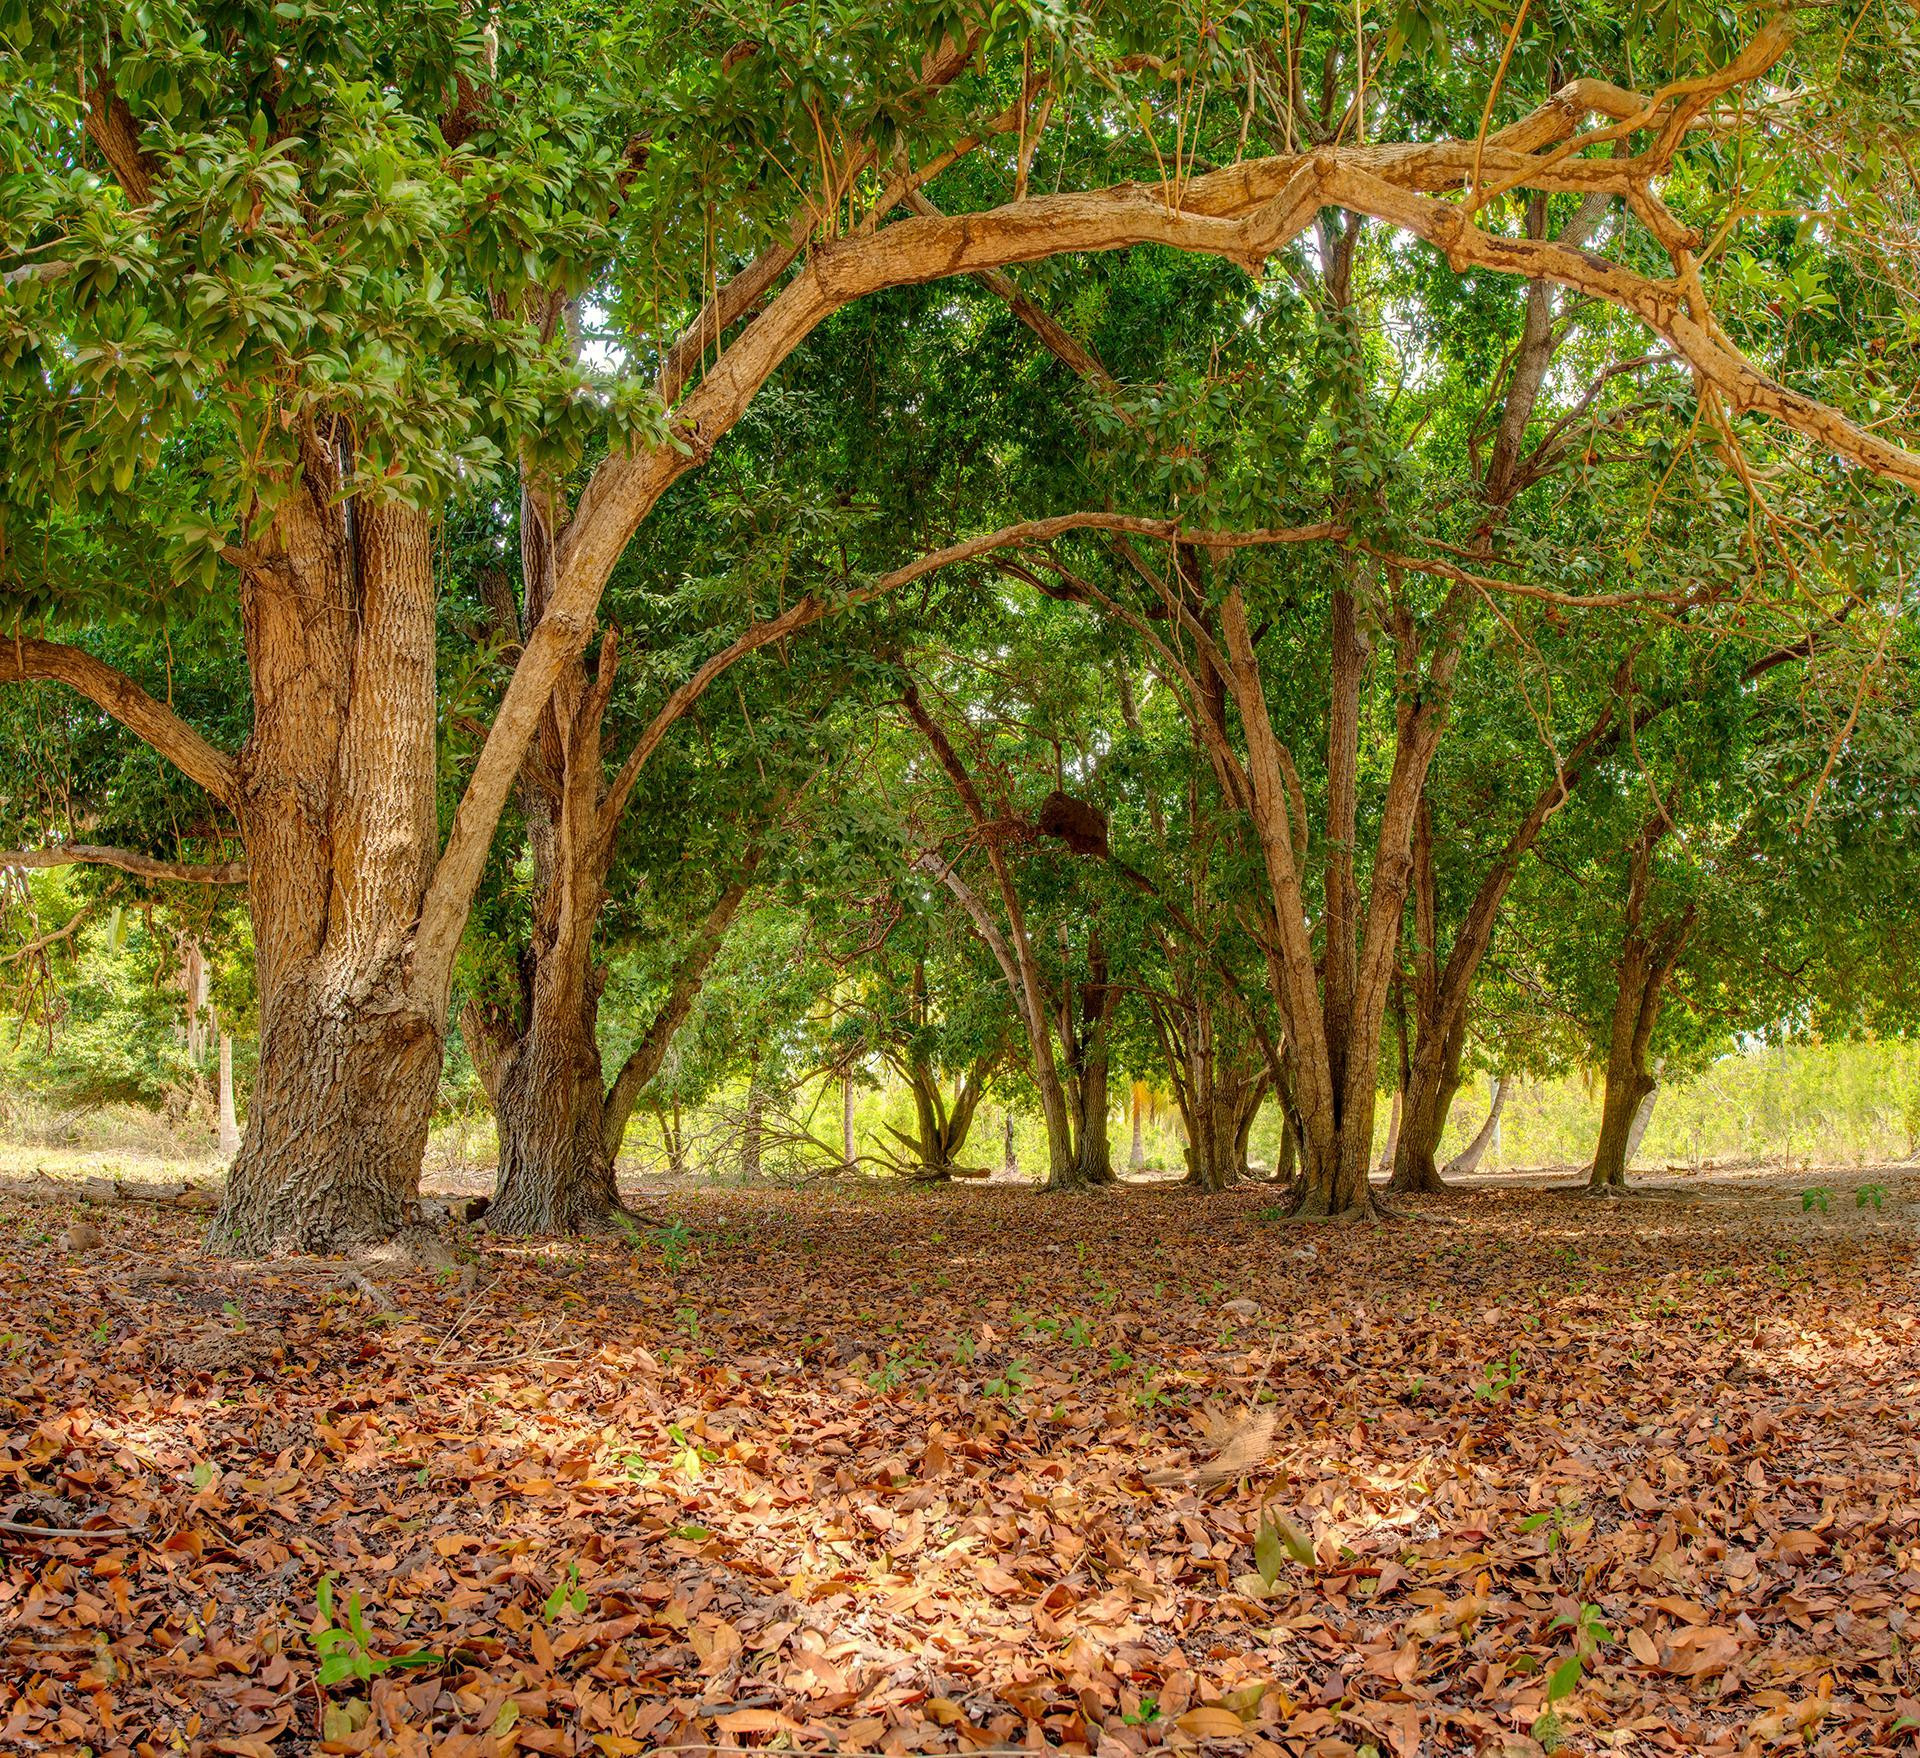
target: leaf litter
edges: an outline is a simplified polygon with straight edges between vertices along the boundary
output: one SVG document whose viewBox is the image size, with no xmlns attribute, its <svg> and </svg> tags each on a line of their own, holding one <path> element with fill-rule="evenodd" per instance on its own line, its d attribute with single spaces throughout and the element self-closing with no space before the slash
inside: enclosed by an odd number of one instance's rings
<svg viewBox="0 0 1920 1758">
<path fill-rule="evenodd" d="M 194 1259 L 198 1220 L 169 1210 L 0 1208 L 0 1749 L 38 1753 L 637 1753 L 659 1749 L 987 1753 L 1054 1746 L 1114 1758 L 1161 1749 L 1314 1758 L 1495 1752 L 1913 1752 L 1920 1706 L 1912 1649 L 1920 1603 L 1920 1315 L 1908 1177 L 1869 1221 L 1837 1228 L 1778 1203 L 1591 1205 L 1553 1192 L 1456 1194 L 1390 1227 L 1309 1232 L 1275 1223 L 1270 1197 L 1145 1190 L 1067 1200 L 996 1188 L 898 1197 L 823 1190 L 683 1195 L 671 1235 L 561 1243 L 468 1239 L 458 1273 L 334 1277 Z"/>
</svg>

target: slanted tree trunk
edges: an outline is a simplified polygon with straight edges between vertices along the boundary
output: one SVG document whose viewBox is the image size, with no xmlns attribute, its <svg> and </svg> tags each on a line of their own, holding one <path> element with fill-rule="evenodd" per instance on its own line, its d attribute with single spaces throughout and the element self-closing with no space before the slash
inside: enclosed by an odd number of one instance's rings
<svg viewBox="0 0 1920 1758">
<path fill-rule="evenodd" d="M 222 1029 L 219 1034 L 218 1111 L 218 1150 L 222 1158 L 231 1161 L 238 1151 L 242 1141 L 236 1115 L 233 1068 L 233 1042 L 231 1034 Z"/>
<path fill-rule="evenodd" d="M 1691 935 L 1695 909 L 1691 903 L 1670 920 L 1648 924 L 1654 847 L 1672 826 L 1671 806 L 1663 806 L 1646 825 L 1633 850 L 1618 982 L 1609 1039 L 1601 1124 L 1588 1184 L 1589 1193 L 1601 1196 L 1624 1195 L 1636 1117 L 1656 1092 L 1657 1082 L 1648 1065 L 1649 1048 L 1666 990 Z"/>
<path fill-rule="evenodd" d="M 1494 1074 L 1489 1076 L 1489 1112 L 1476 1134 L 1463 1150 L 1444 1169 L 1445 1178 L 1469 1176 L 1476 1172 L 1485 1154 L 1498 1141 L 1501 1113 L 1511 1085 L 1511 1077 Z"/>
<path fill-rule="evenodd" d="M 1630 1168 L 1635 1159 L 1651 1121 L 1658 1095 L 1660 1069 L 1657 1064 L 1652 1071 L 1655 1084 L 1647 1093 L 1636 1110 L 1629 1128 L 1625 1151 L 1625 1163 Z"/>
</svg>

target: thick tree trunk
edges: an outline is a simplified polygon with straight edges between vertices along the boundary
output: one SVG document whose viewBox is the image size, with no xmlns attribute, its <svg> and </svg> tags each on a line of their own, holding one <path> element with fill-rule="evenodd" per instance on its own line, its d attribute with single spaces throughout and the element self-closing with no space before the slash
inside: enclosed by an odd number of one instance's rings
<svg viewBox="0 0 1920 1758">
<path fill-rule="evenodd" d="M 1511 1077 L 1496 1074 L 1489 1076 L 1489 1112 L 1473 1139 L 1444 1169 L 1444 1177 L 1468 1176 L 1474 1173 L 1489 1149 L 1495 1147 L 1499 1139 L 1501 1114 L 1511 1086 Z"/>
<path fill-rule="evenodd" d="M 219 1035 L 218 1108 L 218 1150 L 222 1158 L 231 1162 L 238 1152 L 241 1144 L 241 1136 L 236 1116 L 233 1068 L 233 1040 L 231 1034 L 222 1029 Z"/>
<path fill-rule="evenodd" d="M 417 1220 L 418 1173 L 441 1062 L 448 1001 L 436 978 L 415 986 L 411 943 L 437 850 L 433 594 L 427 517 L 401 509 L 337 502 L 332 460 L 319 450 L 273 526 L 274 559 L 245 578 L 243 613 L 255 705 L 254 728 L 240 757 L 239 817 L 246 843 L 260 995 L 260 1059 L 245 1134 L 207 1245 L 231 1254 L 331 1251 L 387 1239 Z"/>
<path fill-rule="evenodd" d="M 1400 1129 L 1391 1163 L 1393 1174 L 1388 1187 L 1392 1192 L 1410 1194 L 1441 1194 L 1447 1187 L 1437 1165 L 1438 1150 L 1460 1083 L 1460 1064 L 1465 1046 L 1464 1018 L 1451 1030 L 1437 1035 L 1444 1048 L 1439 1058 L 1414 1057 L 1408 1072 L 1409 1081 Z M 1427 1040 L 1428 1027 L 1424 1021 L 1420 1032 L 1423 1048 Z"/>
<path fill-rule="evenodd" d="M 439 1024 L 412 1005 L 397 971 L 369 984 L 360 970 L 322 965 L 278 986 L 269 1003 L 263 998 L 261 1052 L 244 1138 L 208 1241 L 212 1248 L 250 1257 L 280 1250 L 319 1254 L 386 1241 L 417 1220 L 418 1177 L 441 1063 L 442 1035 Z"/>
</svg>

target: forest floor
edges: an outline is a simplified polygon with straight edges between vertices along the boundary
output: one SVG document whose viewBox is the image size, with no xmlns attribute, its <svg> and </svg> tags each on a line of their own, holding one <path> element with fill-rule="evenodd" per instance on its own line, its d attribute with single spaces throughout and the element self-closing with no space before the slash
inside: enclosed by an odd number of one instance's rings
<svg viewBox="0 0 1920 1758">
<path fill-rule="evenodd" d="M 0 1750 L 48 1753 L 638 1753 L 657 1749 L 987 1753 L 1046 1745 L 1123 1758 L 1158 1748 L 1238 1754 L 1912 1752 L 1920 1717 L 1920 1256 L 1920 1174 L 1907 1170 L 1665 1180 L 1660 1194 L 1616 1204 L 1494 1179 L 1379 1228 L 1296 1227 L 1257 1189 L 1209 1199 L 1164 1187 L 1065 1200 L 1002 1187 L 888 1195 L 836 1187 L 647 1195 L 662 1226 L 588 1244 L 461 1239 L 456 1273 L 210 1263 L 193 1255 L 204 1216 L 147 1202 L 84 1207 L 42 1187 L 0 1201 Z"/>
</svg>

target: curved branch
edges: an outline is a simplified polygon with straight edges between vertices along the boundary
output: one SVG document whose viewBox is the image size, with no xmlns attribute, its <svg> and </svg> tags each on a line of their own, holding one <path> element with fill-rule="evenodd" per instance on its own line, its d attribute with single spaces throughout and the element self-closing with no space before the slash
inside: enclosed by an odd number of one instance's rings
<svg viewBox="0 0 1920 1758">
<path fill-rule="evenodd" d="M 237 806 L 240 790 L 239 769 L 234 757 L 214 746 L 169 707 L 154 698 L 128 676 L 74 645 L 16 636 L 0 639 L 0 683 L 27 681 L 58 681 L 81 693 L 229 808 Z"/>
<path fill-rule="evenodd" d="M 143 878 L 201 884 L 226 885 L 245 884 L 249 870 L 246 861 L 204 864 L 167 860 L 116 847 L 84 844 L 64 844 L 49 849 L 0 851 L 0 868 L 44 869 L 86 864 L 109 866 Z"/>
<path fill-rule="evenodd" d="M 818 244 L 675 409 L 667 437 L 653 444 L 613 450 L 596 469 L 560 542 L 555 591 L 513 674 L 474 769 L 431 883 L 416 945 L 418 970 L 437 973 L 449 966 L 503 806 L 561 669 L 589 638 L 601 591 L 635 530 L 674 481 L 703 464 L 780 364 L 834 312 L 866 294 L 1077 252 L 1112 251 L 1147 243 L 1226 258 L 1256 274 L 1327 206 L 1384 221 L 1440 247 L 1457 270 L 1473 267 L 1566 285 L 1635 315 L 1670 342 L 1696 374 L 1702 393 L 1717 391 L 1735 411 L 1763 412 L 1841 458 L 1920 490 L 1920 456 L 1864 428 L 1834 408 L 1775 383 L 1728 340 L 1707 311 L 1692 257 L 1683 251 L 1672 280 L 1654 280 L 1560 242 L 1492 236 L 1433 193 L 1466 189 L 1479 168 L 1492 185 L 1643 198 L 1686 132 L 1707 122 L 1711 99 L 1764 71 L 1786 49 L 1786 28 L 1770 24 L 1726 68 L 1646 100 L 1596 82 L 1577 82 L 1525 120 L 1485 141 L 1348 145 L 1239 163 L 1186 182 L 1172 202 L 1165 186 L 1132 185 L 1019 200 L 989 211 L 944 217 L 922 215 Z M 1574 157 L 1583 148 L 1652 125 L 1662 128 L 1658 144 L 1640 159 Z M 1578 138 L 1578 122 L 1596 109 L 1614 124 Z"/>
<path fill-rule="evenodd" d="M 694 675 L 675 689 L 624 760 L 603 801 L 603 822 L 609 829 L 618 821 L 640 772 L 673 725 L 693 707 L 715 679 L 738 660 L 824 618 L 833 611 L 867 603 L 937 571 L 1002 550 L 1033 547 L 1078 530 L 1118 532 L 1223 548 L 1304 543 L 1345 536 L 1348 528 L 1335 522 L 1240 533 L 1187 529 L 1177 520 L 1157 519 L 1102 512 L 1085 512 L 1021 522 L 935 550 L 833 600 L 811 593 L 779 615 L 750 626 L 736 640 L 704 662 Z"/>
</svg>

